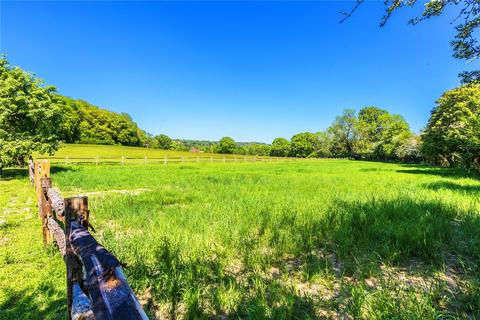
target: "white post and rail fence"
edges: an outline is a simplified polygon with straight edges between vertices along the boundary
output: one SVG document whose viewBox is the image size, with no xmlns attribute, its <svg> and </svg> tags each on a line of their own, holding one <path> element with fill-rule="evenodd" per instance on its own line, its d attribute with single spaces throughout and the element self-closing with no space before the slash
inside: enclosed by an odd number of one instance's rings
<svg viewBox="0 0 480 320">
<path fill-rule="evenodd" d="M 51 163 L 60 164 L 118 164 L 122 165 L 129 164 L 161 164 L 186 163 L 232 163 L 275 162 L 296 161 L 300 158 L 290 157 L 253 156 L 229 155 L 203 156 L 174 156 L 170 155 L 158 156 L 129 157 L 125 156 L 100 156 L 98 155 L 94 157 L 57 157 L 59 156 L 46 157 Z"/>
</svg>

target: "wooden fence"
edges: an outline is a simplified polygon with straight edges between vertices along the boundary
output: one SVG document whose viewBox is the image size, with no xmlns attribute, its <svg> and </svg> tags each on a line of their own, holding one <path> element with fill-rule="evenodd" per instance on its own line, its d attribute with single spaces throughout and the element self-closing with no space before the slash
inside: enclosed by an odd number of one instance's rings
<svg viewBox="0 0 480 320">
<path fill-rule="evenodd" d="M 84 320 L 148 319 L 127 281 L 117 258 L 98 243 L 88 230 L 93 229 L 89 221 L 88 197 L 84 196 L 71 197 L 63 199 L 58 191 L 52 187 L 52 181 L 50 177 L 50 164 L 48 160 L 29 162 L 29 175 L 32 184 L 35 188 L 38 204 L 39 216 L 42 222 L 43 241 L 45 245 L 54 241 L 66 263 L 67 295 L 67 302 L 68 320 Z"/>
<path fill-rule="evenodd" d="M 207 156 L 203 155 L 195 156 L 176 156 L 167 155 L 160 157 L 150 157 L 146 156 L 142 157 L 128 157 L 124 156 L 118 157 L 103 156 L 89 157 L 57 157 L 59 156 L 45 157 L 53 163 L 64 164 L 78 164 L 87 163 L 99 165 L 100 164 L 119 164 L 123 165 L 128 164 L 165 164 L 165 165 L 173 163 L 230 163 L 265 162 L 296 161 L 299 158 L 287 157 L 251 156 L 235 155 L 217 155 Z"/>
</svg>

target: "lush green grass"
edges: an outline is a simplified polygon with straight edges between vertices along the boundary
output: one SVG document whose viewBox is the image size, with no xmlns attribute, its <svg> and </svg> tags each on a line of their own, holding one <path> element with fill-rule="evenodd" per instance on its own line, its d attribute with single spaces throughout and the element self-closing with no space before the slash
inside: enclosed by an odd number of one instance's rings
<svg viewBox="0 0 480 320">
<path fill-rule="evenodd" d="M 62 259 L 53 247 L 43 248 L 41 222 L 37 216 L 37 206 L 35 202 L 34 192 L 28 181 L 26 170 L 6 169 L 0 181 L 0 319 L 65 319 L 66 303 L 65 267 Z"/>
<path fill-rule="evenodd" d="M 199 318 L 222 317 L 261 319 L 266 318 L 335 318 L 348 316 L 367 319 L 466 317 L 476 318 L 480 313 L 480 180 L 450 169 L 380 163 L 334 160 L 288 162 L 252 163 L 103 166 L 86 165 L 53 167 L 52 179 L 65 195 L 89 194 L 92 223 L 97 229 L 96 237 L 124 263 L 129 281 L 151 315 L 160 318 Z M 9 240 L 1 252 L 0 286 L 2 290 L 0 305 L 7 319 L 35 318 L 33 303 L 23 310 L 12 303 L 16 298 L 25 303 L 31 297 L 42 302 L 43 318 L 54 318 L 57 310 L 50 310 L 61 296 L 64 276 L 59 256 L 52 257 L 51 250 L 42 251 L 40 225 L 34 214 L 34 204 L 30 203 L 26 212 L 9 222 L 9 210 L 5 215 L 8 228 L 2 227 L 2 237 L 18 237 L 17 241 Z M 32 199 L 26 179 L 1 181 L 3 203 L 15 193 L 24 194 L 25 199 Z M 27 270 L 31 275 L 23 280 L 16 270 Z M 35 245 L 34 256 L 29 255 L 31 243 Z M 42 290 L 47 282 L 49 290 Z"/>
</svg>

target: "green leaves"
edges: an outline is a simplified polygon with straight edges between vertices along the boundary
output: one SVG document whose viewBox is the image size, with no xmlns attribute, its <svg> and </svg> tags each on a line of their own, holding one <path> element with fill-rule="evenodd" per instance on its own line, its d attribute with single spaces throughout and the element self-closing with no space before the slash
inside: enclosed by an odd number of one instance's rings
<svg viewBox="0 0 480 320">
<path fill-rule="evenodd" d="M 283 138 L 277 138 L 273 140 L 270 153 L 272 156 L 285 157 L 289 155 L 291 150 L 291 145 L 289 141 Z"/>
<path fill-rule="evenodd" d="M 300 133 L 293 136 L 291 140 L 291 155 L 297 157 L 306 157 L 310 155 L 315 151 L 318 139 L 316 135 L 312 133 L 308 132 L 303 132 L 305 133 Z"/>
<path fill-rule="evenodd" d="M 472 167 L 476 159 L 480 158 L 480 84 L 473 83 L 446 92 L 436 101 L 437 105 L 432 111 L 431 116 L 422 137 L 423 142 L 422 147 L 422 151 L 428 160 L 438 164 L 447 165 L 453 165 L 465 167 Z"/>
<path fill-rule="evenodd" d="M 52 153 L 58 148 L 60 141 L 59 133 L 63 117 L 60 106 L 54 98 L 55 87 L 45 86 L 43 81 L 17 67 L 11 67 L 3 56 L 0 60 L 0 167 L 10 165 L 22 165 L 32 152 Z"/>
<path fill-rule="evenodd" d="M 216 145 L 217 150 L 215 150 L 219 153 L 226 154 L 230 154 L 234 153 L 237 147 L 237 145 L 233 139 L 229 137 L 223 137 L 219 142 L 217 146 Z"/>
</svg>

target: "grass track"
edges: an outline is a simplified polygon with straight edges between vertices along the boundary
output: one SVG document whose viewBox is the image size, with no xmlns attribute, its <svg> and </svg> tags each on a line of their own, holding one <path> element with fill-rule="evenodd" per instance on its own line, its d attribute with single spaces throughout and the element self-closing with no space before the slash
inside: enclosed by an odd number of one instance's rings
<svg viewBox="0 0 480 320">
<path fill-rule="evenodd" d="M 302 319 L 350 317 L 368 319 L 420 319 L 477 317 L 480 313 L 480 183 L 478 178 L 448 169 L 380 163 L 334 160 L 285 163 L 139 165 L 121 166 L 58 166 L 53 168 L 53 181 L 65 195 L 89 193 L 92 222 L 98 231 L 96 237 L 124 263 L 128 279 L 153 318 L 245 318 Z M 64 310 L 62 299 L 64 275 L 59 254 L 52 257 L 52 250 L 41 250 L 41 231 L 32 200 L 33 194 L 25 178 L 14 178 L 0 183 L 2 205 L 17 192 L 21 195 L 11 211 L 8 206 L 3 209 L 8 228 L 2 227 L 2 238 L 8 244 L 0 249 L 0 319 L 31 318 L 53 318 Z M 14 271 L 21 265 L 30 276 L 24 279 Z M 9 214 L 24 207 L 26 202 L 28 210 L 17 217 Z M 11 302 L 19 300 L 27 306 L 20 308 Z M 40 301 L 38 309 L 27 301 Z"/>
</svg>

